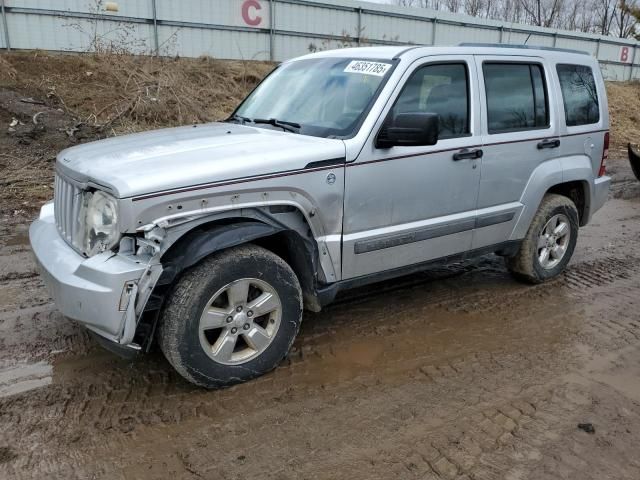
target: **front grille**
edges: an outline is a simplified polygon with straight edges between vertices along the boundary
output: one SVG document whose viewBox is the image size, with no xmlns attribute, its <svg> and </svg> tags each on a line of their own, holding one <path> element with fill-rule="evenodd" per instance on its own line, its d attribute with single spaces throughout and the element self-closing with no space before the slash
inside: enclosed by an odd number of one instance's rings
<svg viewBox="0 0 640 480">
<path fill-rule="evenodd" d="M 55 223 L 60 234 L 70 246 L 78 251 L 78 236 L 80 232 L 79 214 L 82 201 L 82 189 L 73 183 L 57 174 L 55 175 L 54 195 L 54 203 Z"/>
</svg>

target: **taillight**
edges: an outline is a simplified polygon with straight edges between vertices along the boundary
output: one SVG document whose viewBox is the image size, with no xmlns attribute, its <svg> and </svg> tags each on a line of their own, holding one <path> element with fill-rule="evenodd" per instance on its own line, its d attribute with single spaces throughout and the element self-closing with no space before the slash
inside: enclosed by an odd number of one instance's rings
<svg viewBox="0 0 640 480">
<path fill-rule="evenodd" d="M 598 175 L 600 177 L 606 175 L 606 163 L 608 158 L 610 139 L 610 135 L 607 131 L 604 136 L 604 143 L 602 156 L 601 163 Z"/>
</svg>

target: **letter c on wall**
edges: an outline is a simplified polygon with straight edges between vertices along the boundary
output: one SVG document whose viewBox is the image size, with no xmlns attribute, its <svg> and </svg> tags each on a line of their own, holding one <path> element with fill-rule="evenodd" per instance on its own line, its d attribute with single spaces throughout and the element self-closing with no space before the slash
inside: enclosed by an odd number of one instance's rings
<svg viewBox="0 0 640 480">
<path fill-rule="evenodd" d="M 262 17 L 258 15 L 255 15 L 255 11 L 251 10 L 261 10 L 261 4 L 256 0 L 245 0 L 242 4 L 241 10 L 242 12 L 242 17 L 245 23 L 250 26 L 256 26 L 260 24 L 262 20 Z"/>
</svg>

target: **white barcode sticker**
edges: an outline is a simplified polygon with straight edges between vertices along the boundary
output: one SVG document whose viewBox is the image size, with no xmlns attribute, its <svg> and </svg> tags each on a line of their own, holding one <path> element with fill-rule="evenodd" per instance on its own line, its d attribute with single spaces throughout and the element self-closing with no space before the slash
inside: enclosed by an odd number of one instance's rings
<svg viewBox="0 0 640 480">
<path fill-rule="evenodd" d="M 365 61 L 357 60 L 352 60 L 347 66 L 344 70 L 344 72 L 351 73 L 355 73 L 379 76 L 384 76 L 388 70 L 392 65 L 388 63 Z"/>
</svg>

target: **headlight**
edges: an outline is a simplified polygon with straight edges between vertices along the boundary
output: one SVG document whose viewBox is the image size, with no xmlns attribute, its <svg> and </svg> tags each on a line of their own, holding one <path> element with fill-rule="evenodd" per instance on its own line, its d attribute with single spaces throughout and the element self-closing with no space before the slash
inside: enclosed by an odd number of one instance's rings
<svg viewBox="0 0 640 480">
<path fill-rule="evenodd" d="M 101 191 L 95 191 L 93 192 L 84 192 L 83 197 L 82 208 L 80 213 L 81 225 L 83 225 L 83 229 L 81 250 L 89 257 L 107 250 L 116 245 L 120 238 L 120 234 L 118 226 L 118 215 L 117 200 L 110 195 Z"/>
</svg>

